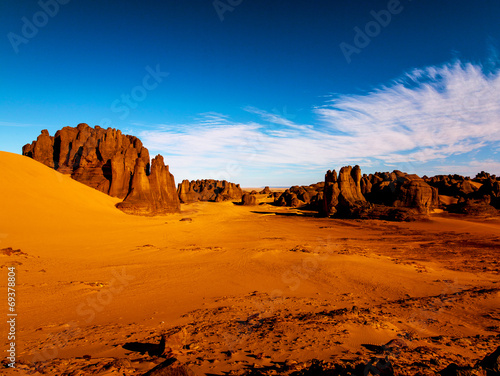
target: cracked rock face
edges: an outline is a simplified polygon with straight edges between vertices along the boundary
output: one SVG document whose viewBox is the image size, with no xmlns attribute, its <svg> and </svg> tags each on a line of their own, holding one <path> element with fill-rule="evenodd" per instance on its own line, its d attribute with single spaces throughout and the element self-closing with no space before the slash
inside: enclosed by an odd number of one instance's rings
<svg viewBox="0 0 500 376">
<path fill-rule="evenodd" d="M 122 134 L 120 130 L 110 128 L 104 129 L 98 126 L 93 128 L 82 122 L 76 127 L 65 127 L 56 132 L 55 136 L 50 136 L 47 130 L 43 130 L 37 140 L 23 147 L 23 154 L 36 160 L 62 173 L 71 175 L 73 179 L 107 194 L 125 200 L 116 206 L 128 213 L 146 215 L 153 215 L 180 211 L 180 203 L 176 193 L 174 178 L 169 172 L 163 161 L 163 157 L 157 156 L 153 161 L 150 169 L 150 159 L 148 151 L 137 137 Z"/>
</svg>

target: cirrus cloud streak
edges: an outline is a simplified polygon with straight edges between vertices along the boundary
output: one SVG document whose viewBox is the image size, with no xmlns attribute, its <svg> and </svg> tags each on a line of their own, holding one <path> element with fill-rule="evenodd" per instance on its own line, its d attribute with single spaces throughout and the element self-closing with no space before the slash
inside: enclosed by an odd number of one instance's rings
<svg viewBox="0 0 500 376">
<path fill-rule="evenodd" d="M 449 159 L 465 159 L 458 164 L 467 166 L 465 158 L 476 152 L 489 154 L 488 165 L 498 168 L 498 157 L 494 158 L 500 146 L 500 74 L 498 70 L 487 72 L 482 66 L 468 63 L 455 62 L 441 66 L 415 70 L 385 85 L 363 95 L 336 95 L 312 109 L 315 124 L 299 124 L 283 114 L 269 112 L 252 107 L 242 109 L 256 118 L 252 122 L 236 122 L 224 115 L 215 113 L 202 114 L 199 121 L 185 125 L 162 124 L 151 130 L 141 132 L 140 136 L 151 150 L 163 153 L 180 178 L 207 178 L 225 172 L 229 177 L 252 186 L 265 181 L 269 184 L 296 184 L 291 176 L 284 175 L 282 171 L 293 169 L 297 176 L 311 176 L 309 182 L 320 180 L 325 170 L 347 164 L 359 164 L 364 168 L 374 169 L 389 166 L 413 165 L 415 171 L 419 165 L 425 165 L 429 173 L 438 173 L 450 163 Z M 229 163 L 232 167 L 231 173 L 227 173 Z"/>
</svg>

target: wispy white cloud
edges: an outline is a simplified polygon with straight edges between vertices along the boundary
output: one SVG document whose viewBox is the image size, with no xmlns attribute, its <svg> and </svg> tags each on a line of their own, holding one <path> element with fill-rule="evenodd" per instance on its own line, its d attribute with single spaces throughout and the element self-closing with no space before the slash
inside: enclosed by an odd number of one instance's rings
<svg viewBox="0 0 500 376">
<path fill-rule="evenodd" d="M 309 130 L 313 128 L 312 126 L 308 125 L 301 125 L 294 123 L 294 122 L 278 113 L 271 113 L 256 108 L 254 107 L 248 106 L 243 109 L 246 111 L 260 116 L 263 120 L 268 122 L 271 124 L 281 125 L 289 128 L 301 130 Z"/>
<path fill-rule="evenodd" d="M 386 160 L 395 158 L 408 161 L 422 162 L 483 147 L 486 142 L 500 142 L 500 77 L 499 73 L 486 75 L 479 66 L 458 63 L 437 68 L 431 67 L 424 70 L 416 70 L 393 82 L 391 86 L 386 86 L 364 96 L 345 96 L 334 99 L 325 105 L 316 109 L 320 118 L 329 128 L 343 132 L 354 137 L 357 143 L 367 146 L 367 138 L 373 141 L 372 156 Z M 429 149 L 429 152 L 410 152 L 415 149 Z"/>
<path fill-rule="evenodd" d="M 461 164 L 452 164 L 445 166 L 437 166 L 436 171 L 441 174 L 451 174 L 458 173 L 463 175 L 468 176 L 474 177 L 478 172 L 485 171 L 494 174 L 497 172 L 497 177 L 500 170 L 500 161 L 491 159 L 484 160 L 473 160 L 467 163 Z"/>
<path fill-rule="evenodd" d="M 417 69 L 390 83 L 364 95 L 344 95 L 331 98 L 311 110 L 317 119 L 314 125 L 296 123 L 288 116 L 251 107 L 243 109 L 257 116 L 255 122 L 234 122 L 226 115 L 214 113 L 201 114 L 197 121 L 186 125 L 162 124 L 151 130 L 143 131 L 140 136 L 149 148 L 166 154 L 168 162 L 185 177 L 194 178 L 210 177 L 206 174 L 233 171 L 226 175 L 236 175 L 233 180 L 257 171 L 267 171 L 269 181 L 281 170 L 292 168 L 299 172 L 309 170 L 321 171 L 346 164 L 361 163 L 362 167 L 382 165 L 413 164 L 426 164 L 436 160 L 436 166 L 446 164 L 446 158 L 486 148 L 498 149 L 500 142 L 500 75 L 498 70 L 487 73 L 480 65 L 456 63 Z M 499 171 L 499 162 L 493 161 L 488 165 Z"/>
<path fill-rule="evenodd" d="M 0 121 L 0 126 L 5 127 L 37 127 L 44 126 L 39 124 L 22 123 L 12 122 Z"/>
</svg>

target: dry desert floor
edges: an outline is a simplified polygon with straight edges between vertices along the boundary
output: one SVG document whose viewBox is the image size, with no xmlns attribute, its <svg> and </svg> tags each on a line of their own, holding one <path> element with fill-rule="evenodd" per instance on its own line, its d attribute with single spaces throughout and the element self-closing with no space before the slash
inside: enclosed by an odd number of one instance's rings
<svg viewBox="0 0 500 376">
<path fill-rule="evenodd" d="M 340 220 L 315 217 L 301 210 L 271 206 L 262 195 L 263 204 L 249 208 L 229 202 L 182 205 L 182 213 L 159 217 L 136 217 L 124 214 L 113 206 L 118 200 L 83 185 L 28 158 L 0 152 L 0 259 L 2 292 L 7 289 L 7 267 L 16 267 L 16 371 L 0 367 L 0 374 L 71 375 L 141 375 L 172 355 L 197 374 L 235 374 L 257 370 L 270 374 L 289 373 L 309 365 L 313 359 L 333 363 L 370 365 L 383 357 L 391 362 L 398 374 L 432 374 L 452 363 L 471 365 L 500 346 L 500 219 L 474 219 L 435 213 L 425 222 L 398 223 L 375 220 Z M 149 354 L 165 333 L 166 349 L 162 357 Z M 3 350 L 8 349 L 7 324 L 2 325 Z M 4 302 L 4 317 L 8 313 Z"/>
</svg>

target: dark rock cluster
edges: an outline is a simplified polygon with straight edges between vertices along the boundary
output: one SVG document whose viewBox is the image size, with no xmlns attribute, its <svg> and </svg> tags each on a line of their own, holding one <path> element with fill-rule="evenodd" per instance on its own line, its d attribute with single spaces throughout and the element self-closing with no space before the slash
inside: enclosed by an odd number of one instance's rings
<svg viewBox="0 0 500 376">
<path fill-rule="evenodd" d="M 55 136 L 50 136 L 47 130 L 43 130 L 36 140 L 24 146 L 22 153 L 62 173 L 70 175 L 74 179 L 109 195 L 124 200 L 116 206 L 126 212 L 135 214 L 152 215 L 176 212 L 180 210 L 180 203 L 176 192 L 174 178 L 160 155 L 156 156 L 150 164 L 150 156 L 148 151 L 137 137 L 122 134 L 120 130 L 110 128 L 104 129 L 98 126 L 93 128 L 82 122 L 76 127 L 65 127 L 56 132 Z"/>
<path fill-rule="evenodd" d="M 178 186 L 177 191 L 179 198 L 182 203 L 188 203 L 200 201 L 211 201 L 216 202 L 232 200 L 241 200 L 243 193 L 239 184 L 232 183 L 225 180 L 221 181 L 217 180 L 210 179 L 206 180 L 198 180 L 194 181 L 183 180 Z"/>
<path fill-rule="evenodd" d="M 440 175 L 429 178 L 424 178 L 428 184 L 438 189 L 440 195 L 450 198 L 443 205 L 448 211 L 453 212 L 472 215 L 495 215 L 496 209 L 500 209 L 500 180 L 494 175 L 482 171 L 481 173 L 477 174 L 475 178 L 464 177 L 459 175 Z"/>
<path fill-rule="evenodd" d="M 434 209 L 439 208 L 452 212 L 462 213 L 472 215 L 497 215 L 500 207 L 500 181 L 493 175 L 482 172 L 473 179 L 456 175 L 442 175 L 429 178 L 406 173 L 396 170 L 392 172 L 378 172 L 374 174 L 362 175 L 359 166 L 348 166 L 340 169 L 339 174 L 335 170 L 326 172 L 324 183 L 319 183 L 308 186 L 295 186 L 288 189 L 275 199 L 275 205 L 315 210 L 321 215 L 348 218 L 376 218 L 388 220 L 412 220 L 424 218 Z"/>
<path fill-rule="evenodd" d="M 392 172 L 378 172 L 374 174 L 362 175 L 359 166 L 348 166 L 340 169 L 339 174 L 335 171 L 328 171 L 325 176 L 325 182 L 306 186 L 295 186 L 288 189 L 275 199 L 275 204 L 281 206 L 297 207 L 305 209 L 317 210 L 321 215 L 354 218 L 376 218 L 388 220 L 412 220 L 424 217 L 434 209 L 440 208 L 450 212 L 461 213 L 471 215 L 497 215 L 500 208 L 500 181 L 496 177 L 485 172 L 480 172 L 474 179 L 457 175 L 440 175 L 429 178 L 406 173 L 396 170 Z"/>
<path fill-rule="evenodd" d="M 413 208 L 422 213 L 428 213 L 433 209 L 438 207 L 439 202 L 438 197 L 438 190 L 425 182 L 425 180 L 414 174 L 409 174 L 396 170 L 391 173 L 377 173 L 363 176 L 361 180 L 362 191 L 369 202 L 387 206 Z"/>
<path fill-rule="evenodd" d="M 275 197 L 275 204 L 279 206 L 302 207 L 309 207 L 313 209 L 317 208 L 319 204 L 323 200 L 323 196 L 324 182 L 320 182 L 307 186 L 293 186 Z"/>
<path fill-rule="evenodd" d="M 438 190 L 432 187 L 416 175 L 407 174 L 400 171 L 362 175 L 359 166 L 347 166 L 341 168 L 338 174 L 335 170 L 326 173 L 324 182 L 319 183 L 308 186 L 294 186 L 283 192 L 275 201 L 275 205 L 304 208 L 318 211 L 320 215 L 348 218 L 376 218 L 385 219 L 408 220 L 427 213 L 438 206 Z"/>
<path fill-rule="evenodd" d="M 261 191 L 258 193 L 262 194 L 271 195 L 272 193 L 272 192 L 269 187 L 270 186 L 265 186 L 265 188 Z"/>
</svg>

